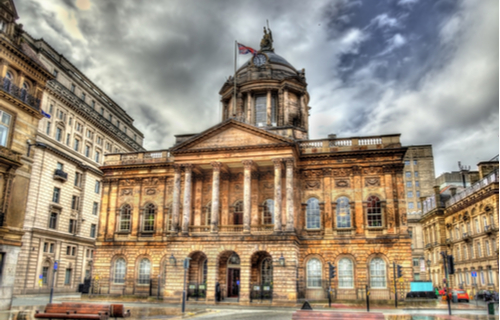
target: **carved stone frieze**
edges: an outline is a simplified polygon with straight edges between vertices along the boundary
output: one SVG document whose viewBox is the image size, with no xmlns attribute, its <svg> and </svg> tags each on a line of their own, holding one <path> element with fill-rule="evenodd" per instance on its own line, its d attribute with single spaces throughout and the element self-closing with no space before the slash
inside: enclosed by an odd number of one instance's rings
<svg viewBox="0 0 500 320">
<path fill-rule="evenodd" d="M 320 188 L 321 186 L 321 182 L 318 180 L 307 180 L 305 181 L 304 182 L 305 188 L 308 190 L 315 190 Z"/>
<path fill-rule="evenodd" d="M 148 195 L 152 195 L 156 194 L 156 188 L 147 188 L 146 190 L 145 188 L 145 193 Z"/>
<path fill-rule="evenodd" d="M 365 186 L 368 187 L 376 187 L 380 186 L 380 178 L 378 177 L 369 177 L 365 178 Z"/>
<path fill-rule="evenodd" d="M 323 174 L 322 170 L 306 170 L 302 172 L 302 174 L 303 178 L 308 179 L 315 179 L 319 178 L 323 176 Z"/>
<path fill-rule="evenodd" d="M 378 174 L 382 172 L 382 169 L 378 167 L 370 166 L 369 168 L 365 168 L 363 169 L 363 173 L 368 175 L 372 174 L 370 175 Z"/>
<path fill-rule="evenodd" d="M 346 179 L 335 179 L 335 186 L 339 188 L 349 188 L 350 186 L 350 181 Z"/>
<path fill-rule="evenodd" d="M 122 189 L 121 192 L 121 196 L 125 196 L 132 195 L 133 193 L 133 189 L 129 188 L 125 188 L 127 189 Z"/>
<path fill-rule="evenodd" d="M 351 175 L 352 173 L 352 169 L 346 168 L 339 168 L 341 169 L 336 169 L 332 170 L 332 175 L 335 177 L 346 177 Z"/>
<path fill-rule="evenodd" d="M 120 180 L 120 185 L 125 186 L 133 186 L 135 184 L 135 180 L 133 179 L 124 179 Z"/>
<path fill-rule="evenodd" d="M 144 178 L 142 181 L 144 186 L 155 186 L 159 185 L 160 181 L 158 177 L 157 179 L 156 177 L 154 178 Z"/>
<path fill-rule="evenodd" d="M 272 189 L 274 188 L 274 184 L 269 182 L 264 182 L 263 185 L 264 189 Z"/>
</svg>

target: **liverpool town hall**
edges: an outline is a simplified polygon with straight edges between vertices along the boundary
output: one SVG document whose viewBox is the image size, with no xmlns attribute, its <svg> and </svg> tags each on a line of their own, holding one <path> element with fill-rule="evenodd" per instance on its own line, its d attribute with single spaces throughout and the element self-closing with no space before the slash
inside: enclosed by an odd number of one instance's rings
<svg viewBox="0 0 500 320">
<path fill-rule="evenodd" d="M 242 304 L 264 299 L 282 303 L 295 302 L 299 299 L 324 300 L 327 294 L 329 262 L 338 268 L 332 284 L 337 299 L 363 299 L 365 287 L 369 286 L 371 299 L 392 299 L 393 262 L 402 265 L 406 283 L 413 278 L 411 244 L 407 223 L 402 161 L 408 148 L 401 145 L 399 134 L 342 138 L 332 135 L 325 139 L 309 140 L 309 97 L 304 69 L 298 70 L 274 51 L 270 29 L 261 41 L 260 50 L 238 69 L 234 77 L 230 77 L 221 87 L 222 118 L 220 123 L 199 133 L 177 135 L 175 145 L 165 150 L 106 155 L 103 167 L 103 191 L 96 252 L 92 273 L 100 293 L 135 295 L 160 293 L 166 301 L 180 301 L 184 282 L 184 259 L 191 258 L 186 278 L 188 295 L 208 302 L 237 301 Z"/>
</svg>

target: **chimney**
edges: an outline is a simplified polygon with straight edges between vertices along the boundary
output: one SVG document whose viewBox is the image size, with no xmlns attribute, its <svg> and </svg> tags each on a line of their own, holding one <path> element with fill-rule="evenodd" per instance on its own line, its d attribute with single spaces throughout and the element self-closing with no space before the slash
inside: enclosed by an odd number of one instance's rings
<svg viewBox="0 0 500 320">
<path fill-rule="evenodd" d="M 328 137 L 328 139 L 336 139 L 337 137 L 337 135 L 335 134 L 329 134 Z"/>
<path fill-rule="evenodd" d="M 449 188 L 451 195 L 451 196 L 455 196 L 457 191 L 457 187 L 456 186 L 452 186 Z"/>
</svg>

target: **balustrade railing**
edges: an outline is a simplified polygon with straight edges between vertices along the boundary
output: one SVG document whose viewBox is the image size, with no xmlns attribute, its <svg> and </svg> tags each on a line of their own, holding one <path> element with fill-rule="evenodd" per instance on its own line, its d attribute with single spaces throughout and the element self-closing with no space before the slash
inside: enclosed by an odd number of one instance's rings
<svg viewBox="0 0 500 320">
<path fill-rule="evenodd" d="M 241 233 L 243 230 L 243 225 L 227 225 L 225 226 L 219 226 L 219 232 L 222 233 Z"/>
<path fill-rule="evenodd" d="M 204 226 L 189 226 L 189 231 L 193 233 L 206 233 L 210 232 L 210 226 L 206 225 L 202 225 Z"/>
<path fill-rule="evenodd" d="M 389 146 L 396 147 L 400 145 L 399 135 L 385 135 L 383 136 L 357 137 L 345 138 L 332 138 L 320 140 L 315 140 L 299 141 L 299 147 L 302 152 L 308 153 L 329 152 L 333 150 L 343 150 L 360 148 L 367 149 L 372 149 L 388 147 Z"/>
<path fill-rule="evenodd" d="M 3 91 L 20 100 L 34 109 L 38 111 L 40 110 L 40 100 L 33 96 L 27 93 L 27 91 L 19 87 L 12 83 L 12 82 L 9 78 L 5 77 L 2 79 L 0 79 L 0 89 Z"/>
<path fill-rule="evenodd" d="M 499 179 L 498 174 L 499 176 L 498 170 L 496 170 L 491 173 L 482 179 L 466 189 L 452 197 L 446 202 L 446 206 L 450 206 L 478 191 L 487 186 L 493 183 L 498 183 Z"/>
<path fill-rule="evenodd" d="M 140 152 L 120 154 L 113 154 L 105 155 L 104 165 L 130 164 L 152 163 L 169 162 L 174 161 L 170 154 L 169 150 L 160 150 L 162 151 Z"/>
</svg>

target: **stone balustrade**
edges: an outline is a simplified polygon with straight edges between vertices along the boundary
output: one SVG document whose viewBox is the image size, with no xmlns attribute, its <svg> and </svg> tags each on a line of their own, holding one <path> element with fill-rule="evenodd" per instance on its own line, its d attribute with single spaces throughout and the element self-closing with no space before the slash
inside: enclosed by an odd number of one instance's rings
<svg viewBox="0 0 500 320">
<path fill-rule="evenodd" d="M 169 150 L 161 150 L 159 151 L 137 152 L 132 153 L 116 154 L 114 153 L 105 155 L 104 166 L 116 165 L 139 164 L 157 163 L 166 162 L 173 162 L 174 158 L 170 154 Z"/>
<path fill-rule="evenodd" d="M 467 197 L 485 187 L 491 184 L 499 182 L 498 171 L 494 171 L 487 176 L 482 179 L 471 186 L 462 191 L 463 192 L 458 193 L 452 197 L 446 202 L 446 206 L 450 206 Z"/>
<path fill-rule="evenodd" d="M 368 149 L 373 149 L 394 148 L 401 147 L 400 138 L 400 134 L 395 134 L 393 135 L 370 136 L 364 137 L 336 138 L 304 141 L 299 142 L 299 148 L 302 153 L 328 153 L 338 151 L 363 150 Z"/>
</svg>

